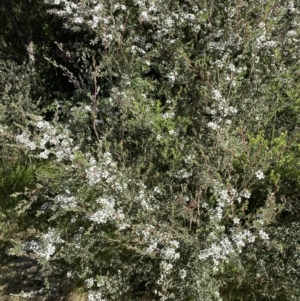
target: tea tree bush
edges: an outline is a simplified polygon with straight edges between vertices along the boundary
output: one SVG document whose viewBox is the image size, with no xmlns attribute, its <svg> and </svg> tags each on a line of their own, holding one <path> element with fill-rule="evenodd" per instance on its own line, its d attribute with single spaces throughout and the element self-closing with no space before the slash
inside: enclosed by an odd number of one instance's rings
<svg viewBox="0 0 300 301">
<path fill-rule="evenodd" d="M 61 105 L 66 115 L 55 114 L 52 120 L 45 120 L 39 112 L 22 108 L 26 122 L 16 130 L 2 129 L 6 136 L 11 131 L 14 143 L 28 158 L 44 163 L 48 168 L 35 172 L 35 187 L 24 190 L 24 199 L 16 209 L 25 219 L 34 214 L 39 223 L 35 225 L 36 238 L 19 242 L 11 252 L 34 257 L 42 267 L 48 296 L 56 299 L 62 286 L 74 285 L 87 291 L 89 300 L 231 300 L 240 287 L 246 289 L 235 300 L 249 300 L 268 297 L 280 300 L 299 297 L 299 290 L 291 281 L 299 282 L 297 272 L 283 272 L 283 267 L 296 266 L 299 249 L 280 240 L 283 230 L 293 237 L 298 223 L 290 227 L 284 226 L 282 213 L 297 199 L 286 186 L 291 173 L 296 174 L 291 166 L 298 163 L 297 104 L 298 40 L 299 10 L 295 2 L 255 1 L 141 1 L 86 1 L 46 0 L 48 12 L 62 18 L 64 26 L 78 35 L 88 32 L 89 42 L 76 44 L 76 50 L 57 45 L 79 72 L 75 73 L 53 58 L 48 58 L 57 68 L 61 69 L 75 88 L 74 96 Z M 277 253 L 279 248 L 286 259 L 290 251 L 294 262 L 288 265 Z M 296 177 L 292 191 L 298 194 L 299 182 Z M 292 122 L 283 114 L 288 109 Z M 259 257 L 259 265 L 253 259 Z"/>
</svg>

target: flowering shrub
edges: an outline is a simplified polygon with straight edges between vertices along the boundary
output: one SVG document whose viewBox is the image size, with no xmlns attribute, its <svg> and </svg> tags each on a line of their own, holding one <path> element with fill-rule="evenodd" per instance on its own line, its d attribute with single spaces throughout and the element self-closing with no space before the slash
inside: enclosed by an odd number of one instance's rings
<svg viewBox="0 0 300 301">
<path fill-rule="evenodd" d="M 40 225 L 35 224 L 36 239 L 23 242 L 14 248 L 21 254 L 33 257 L 41 264 L 48 291 L 54 295 L 62 281 L 68 284 L 74 283 L 88 292 L 88 300 L 117 300 L 150 298 L 160 300 L 220 300 L 227 297 L 223 289 L 227 278 L 246 257 L 265 248 L 274 248 L 271 234 L 277 217 L 283 208 L 280 174 L 285 174 L 278 161 L 287 159 L 298 141 L 297 133 L 284 134 L 287 126 L 284 121 L 279 125 L 275 117 L 283 107 L 283 88 L 277 83 L 284 79 L 289 87 L 297 87 L 293 66 L 298 64 L 298 40 L 299 10 L 293 2 L 279 3 L 270 0 L 245 2 L 215 1 L 132 1 L 88 1 L 46 0 L 49 12 L 63 19 L 65 27 L 77 33 L 87 32 L 91 35 L 90 45 L 80 44 L 75 52 L 60 47 L 69 57 L 76 56 L 83 74 L 76 76 L 65 67 L 53 61 L 75 85 L 74 100 L 65 104 L 69 110 L 66 118 L 46 120 L 39 114 L 20 108 L 15 109 L 26 113 L 26 122 L 11 139 L 30 159 L 49 164 L 48 172 L 36 173 L 36 188 L 24 191 L 24 199 L 18 206 L 19 213 L 23 215 L 35 213 Z"/>
</svg>

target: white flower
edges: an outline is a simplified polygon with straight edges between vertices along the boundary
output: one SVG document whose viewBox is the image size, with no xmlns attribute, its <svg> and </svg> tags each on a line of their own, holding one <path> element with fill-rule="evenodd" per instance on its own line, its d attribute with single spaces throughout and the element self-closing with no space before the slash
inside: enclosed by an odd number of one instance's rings
<svg viewBox="0 0 300 301">
<path fill-rule="evenodd" d="M 147 12 L 146 11 L 142 11 L 140 15 L 140 19 L 139 17 L 140 22 L 148 22 L 149 20 L 149 16 Z"/>
<path fill-rule="evenodd" d="M 46 233 L 44 234 L 41 241 L 39 242 L 34 241 L 28 242 L 26 243 L 27 247 L 28 248 L 33 251 L 40 257 L 47 259 L 45 260 L 50 260 L 51 256 L 55 253 L 56 247 L 55 248 L 55 243 L 62 243 L 63 241 L 60 237 L 59 232 L 58 234 L 56 230 L 51 229 Z"/>
<path fill-rule="evenodd" d="M 180 275 L 181 279 L 185 279 L 186 277 L 186 271 L 187 270 L 184 269 L 180 270 Z"/>
<path fill-rule="evenodd" d="M 170 247 L 168 247 L 166 248 L 162 251 L 162 255 L 164 259 L 175 260 L 179 259 L 180 258 L 180 254 L 174 251 L 177 249 Z"/>
<path fill-rule="evenodd" d="M 70 271 L 68 271 L 66 276 L 68 277 L 66 278 L 71 278 L 72 276 L 72 272 Z"/>
<path fill-rule="evenodd" d="M 146 253 L 151 253 L 155 252 L 158 248 L 157 247 L 157 242 L 153 241 L 155 242 L 152 242 L 146 250 Z"/>
<path fill-rule="evenodd" d="M 249 243 L 253 243 L 255 240 L 255 236 L 253 235 L 249 237 L 248 240 Z"/>
<path fill-rule="evenodd" d="M 105 301 L 105 299 L 102 299 L 102 295 L 100 291 L 91 291 L 93 292 L 89 292 L 88 299 L 88 301 Z"/>
<path fill-rule="evenodd" d="M 239 224 L 240 220 L 239 218 L 234 218 L 233 220 L 234 224 Z"/>
<path fill-rule="evenodd" d="M 217 124 L 213 122 L 210 122 L 206 125 L 213 130 L 216 130 L 221 127 Z"/>
<path fill-rule="evenodd" d="M 241 196 L 247 199 L 249 199 L 251 196 L 251 192 L 250 194 L 249 190 L 245 189 L 240 193 Z"/>
<path fill-rule="evenodd" d="M 208 207 L 208 203 L 204 202 L 203 202 L 201 206 L 203 208 L 207 208 Z"/>
<path fill-rule="evenodd" d="M 173 118 L 175 115 L 175 113 L 174 112 L 170 113 L 167 112 L 162 115 L 163 119 Z"/>
<path fill-rule="evenodd" d="M 172 72 L 168 74 L 167 77 L 169 78 L 170 82 L 174 83 L 176 78 L 177 73 L 176 72 Z"/>
<path fill-rule="evenodd" d="M 289 31 L 288 31 L 286 35 L 290 37 L 297 35 L 297 32 L 295 30 L 291 30 Z"/>
<path fill-rule="evenodd" d="M 154 193 L 155 192 L 159 194 L 161 193 L 161 189 L 160 191 L 159 187 L 156 186 L 154 189 Z"/>
<path fill-rule="evenodd" d="M 31 150 L 35 150 L 36 149 L 36 145 L 35 142 L 29 142 L 29 144 L 28 145 Z"/>
<path fill-rule="evenodd" d="M 228 67 L 230 70 L 230 71 L 234 72 L 235 71 L 235 67 L 231 62 L 228 66 Z"/>
<path fill-rule="evenodd" d="M 237 109 L 231 106 L 227 109 L 233 114 L 236 114 L 237 113 Z"/>
<path fill-rule="evenodd" d="M 216 89 L 215 88 L 212 92 L 213 96 L 213 99 L 218 100 L 222 99 L 222 95 L 220 91 Z"/>
<path fill-rule="evenodd" d="M 77 203 L 75 197 L 73 196 L 61 195 L 57 195 L 54 200 L 55 200 L 55 203 L 59 205 L 63 210 L 67 211 L 69 210 L 77 207 Z"/>
<path fill-rule="evenodd" d="M 168 262 L 163 261 L 161 264 L 162 269 L 167 273 L 171 271 L 173 267 L 174 266 L 170 263 L 166 263 Z"/>
<path fill-rule="evenodd" d="M 82 17 L 76 17 L 74 20 L 74 22 L 80 24 L 84 22 L 82 21 L 84 21 Z"/>
<path fill-rule="evenodd" d="M 171 240 L 173 241 L 170 241 L 170 245 L 171 244 L 173 248 L 177 249 L 179 246 L 179 242 L 175 240 Z"/>
<path fill-rule="evenodd" d="M 260 180 L 264 178 L 265 177 L 262 171 L 260 170 L 258 170 L 255 174 L 258 179 Z"/>
<path fill-rule="evenodd" d="M 260 237 L 264 240 L 268 240 L 269 238 L 268 234 L 266 233 L 262 230 L 260 230 L 259 233 Z"/>
<path fill-rule="evenodd" d="M 92 278 L 88 278 L 90 279 L 85 280 L 87 288 L 91 288 L 94 284 L 94 279 Z"/>
<path fill-rule="evenodd" d="M 45 150 L 39 154 L 39 157 L 44 159 L 48 159 L 49 154 L 50 154 L 49 150 L 45 149 L 47 150 Z"/>
<path fill-rule="evenodd" d="M 100 10 L 102 10 L 103 6 L 102 4 L 98 4 L 98 5 L 94 7 L 94 11 L 97 12 Z"/>
<path fill-rule="evenodd" d="M 45 129 L 49 128 L 49 123 L 45 121 L 38 121 L 36 125 L 37 125 L 37 127 L 41 129 Z"/>
<path fill-rule="evenodd" d="M 99 198 L 95 201 L 101 206 L 101 209 L 97 211 L 89 217 L 90 220 L 98 224 L 104 224 L 110 221 L 116 220 L 120 221 L 124 220 L 125 216 L 120 208 L 117 212 L 114 207 L 115 205 L 115 201 L 113 198 L 109 197 L 107 198 Z"/>
</svg>

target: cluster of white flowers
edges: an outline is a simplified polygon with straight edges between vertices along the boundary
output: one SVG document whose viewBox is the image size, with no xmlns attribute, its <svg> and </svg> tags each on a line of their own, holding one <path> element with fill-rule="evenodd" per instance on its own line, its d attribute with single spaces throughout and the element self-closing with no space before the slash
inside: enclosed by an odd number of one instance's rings
<svg viewBox="0 0 300 301">
<path fill-rule="evenodd" d="M 169 262 L 163 261 L 162 261 L 160 265 L 162 271 L 163 271 L 161 275 L 162 280 L 161 278 L 162 281 L 164 277 L 171 272 L 173 268 L 173 264 Z"/>
<path fill-rule="evenodd" d="M 212 243 L 210 247 L 205 249 L 200 252 L 199 257 L 200 260 L 205 260 L 210 257 L 214 260 L 214 265 L 219 265 L 220 261 L 220 260 L 224 260 L 227 259 L 228 255 L 234 253 L 234 249 L 232 243 L 227 236 L 225 236 L 217 243 Z"/>
<path fill-rule="evenodd" d="M 229 105 L 227 100 L 224 99 L 220 90 L 216 89 L 212 89 L 211 94 L 212 92 L 212 99 L 216 101 L 217 103 L 212 104 L 210 107 L 206 107 L 205 111 L 213 117 L 213 120 L 208 122 L 207 127 L 215 131 L 220 129 L 223 122 L 224 120 L 226 125 L 231 125 L 233 120 L 229 119 L 224 119 L 225 117 L 229 117 L 234 115 L 237 113 L 237 109 L 234 107 Z M 233 64 L 231 64 L 230 67 L 231 70 L 236 70 L 233 68 L 235 68 Z"/>
<path fill-rule="evenodd" d="M 161 251 L 161 255 L 162 259 L 160 263 L 160 276 L 156 283 L 160 286 L 161 286 L 161 290 L 164 291 L 164 287 L 166 286 L 167 279 L 174 269 L 176 262 L 180 257 L 180 253 L 176 251 L 179 247 L 179 242 L 176 240 L 169 240 L 165 241 L 165 246 Z M 181 278 L 184 279 L 186 275 L 183 271 L 181 274 Z M 161 300 L 166 300 L 168 296 L 164 296 Z"/>
<path fill-rule="evenodd" d="M 219 101 L 223 99 L 221 92 L 217 89 L 213 89 L 212 92 L 212 98 Z"/>
<path fill-rule="evenodd" d="M 179 243 L 177 240 L 173 239 L 170 233 L 163 232 L 159 230 L 154 226 L 150 224 L 143 225 L 139 225 L 136 229 L 134 233 L 139 239 L 145 246 L 144 251 L 148 254 L 160 254 L 162 260 L 161 265 L 164 271 L 166 268 L 168 272 L 171 271 L 174 262 L 180 258 L 180 254 L 177 250 L 179 249 Z"/>
<path fill-rule="evenodd" d="M 50 202 L 46 202 L 45 204 L 44 202 L 40 209 L 41 212 L 44 213 L 45 213 L 45 211 L 51 208 L 51 203 Z"/>
<path fill-rule="evenodd" d="M 40 134 L 34 137 L 35 141 L 31 140 L 28 133 L 24 132 L 20 135 L 16 136 L 16 141 L 22 144 L 26 147 L 32 150 L 39 150 L 38 157 L 45 159 L 51 154 L 55 155 L 58 161 L 67 160 L 71 160 L 74 158 L 74 154 L 79 148 L 73 146 L 73 139 L 70 137 L 71 135 L 70 131 L 65 127 L 58 130 L 58 128 L 53 126 L 48 121 L 44 121 L 42 117 L 38 117 L 36 122 L 33 122 L 33 125 L 39 130 Z"/>
<path fill-rule="evenodd" d="M 175 240 L 171 240 L 169 243 L 170 245 L 166 247 L 161 251 L 162 257 L 163 258 L 167 260 L 171 260 L 173 261 L 179 259 L 180 255 L 181 254 L 175 251 L 179 248 L 179 242 Z"/>
<path fill-rule="evenodd" d="M 219 270 L 218 266 L 222 261 L 226 261 L 232 255 L 236 255 L 242 252 L 242 248 L 248 243 L 253 243 L 258 236 L 265 240 L 269 238 L 267 233 L 259 228 L 259 217 L 252 222 L 253 228 L 252 232 L 248 229 L 240 229 L 240 218 L 237 216 L 233 216 L 232 219 L 233 224 L 230 230 L 230 235 L 225 234 L 225 227 L 221 225 L 221 221 L 225 216 L 227 211 L 226 208 L 233 205 L 236 200 L 239 204 L 241 201 L 241 197 L 250 198 L 251 194 L 248 189 L 243 189 L 239 194 L 235 189 L 231 188 L 224 189 L 224 185 L 223 185 L 214 180 L 214 194 L 216 197 L 216 208 L 210 208 L 208 204 L 202 205 L 208 211 L 213 230 L 208 236 L 207 242 L 211 242 L 208 247 L 200 251 L 199 258 L 201 260 L 206 260 L 211 257 L 214 267 L 215 273 Z"/>
<path fill-rule="evenodd" d="M 123 221 L 124 219 L 124 215 L 121 209 L 120 209 L 116 211 L 114 207 L 115 207 L 115 201 L 112 197 L 109 197 L 105 198 L 97 198 L 96 203 L 100 205 L 101 209 L 98 210 L 89 217 L 90 220 L 98 224 L 103 224 L 114 220 Z"/>
<path fill-rule="evenodd" d="M 242 248 L 248 243 L 253 243 L 256 236 L 248 230 L 238 230 L 238 228 L 235 229 L 231 228 L 232 234 L 229 236 L 223 233 L 220 240 L 213 232 L 210 236 L 212 239 L 211 245 L 207 248 L 201 251 L 198 258 L 202 261 L 208 260 L 206 259 L 211 258 L 214 266 L 214 270 L 216 273 L 219 269 L 218 266 L 223 262 L 228 260 L 231 255 L 236 255 L 242 252 Z"/>
<path fill-rule="evenodd" d="M 213 130 L 216 130 L 220 128 L 220 127 L 217 123 L 213 122 L 208 122 L 207 126 L 209 126 L 207 127 Z"/>
<path fill-rule="evenodd" d="M 45 289 L 43 288 L 40 289 L 35 291 L 33 290 L 32 290 L 28 292 L 23 292 L 23 291 L 19 294 L 13 294 L 13 296 L 22 298 L 23 299 L 31 299 L 36 298 L 37 295 L 41 295 L 45 293 Z"/>
<path fill-rule="evenodd" d="M 56 248 L 55 244 L 63 243 L 63 241 L 60 237 L 59 233 L 54 229 L 49 229 L 49 231 L 42 236 L 40 241 L 30 241 L 25 243 L 24 246 L 25 250 L 30 250 L 34 252 L 38 257 L 45 258 L 47 261 L 51 259 L 50 258 L 55 252 Z"/>
<path fill-rule="evenodd" d="M 82 247 L 82 235 L 81 231 L 77 231 L 79 232 L 77 233 L 73 236 L 73 240 L 72 242 L 74 246 L 75 249 L 80 250 Z"/>
<path fill-rule="evenodd" d="M 103 299 L 102 294 L 100 291 L 91 291 L 90 293 L 89 291 L 88 297 L 88 301 L 105 301 L 107 300 Z"/>
<path fill-rule="evenodd" d="M 94 278 L 89 278 L 85 280 L 86 286 L 88 289 L 92 287 L 93 287 L 94 283 Z"/>
<path fill-rule="evenodd" d="M 184 159 L 185 164 L 192 164 L 195 159 L 195 155 L 194 154 L 191 154 L 187 155 Z"/>
<path fill-rule="evenodd" d="M 148 193 L 146 184 L 140 183 L 138 184 L 139 188 L 138 192 L 135 197 L 134 200 L 137 204 L 140 204 L 143 209 L 144 210 L 148 212 L 153 211 L 153 210 L 158 208 L 155 204 L 155 199 L 153 194 L 149 193 Z"/>
<path fill-rule="evenodd" d="M 154 240 L 152 240 L 150 244 L 146 249 L 145 252 L 149 254 L 151 254 L 158 251 L 158 242 Z"/>
<path fill-rule="evenodd" d="M 175 175 L 176 178 L 181 179 L 186 179 L 192 176 L 192 175 L 193 174 L 191 170 L 190 172 L 185 169 L 182 169 L 178 171 Z"/>
<path fill-rule="evenodd" d="M 119 181 L 117 175 L 116 162 L 113 161 L 111 153 L 105 152 L 98 163 L 94 157 L 91 156 L 87 167 L 85 171 L 86 173 L 86 177 L 89 183 L 89 185 L 93 186 L 103 181 L 115 187 L 116 190 L 122 191 L 127 185 L 120 180 Z"/>
<path fill-rule="evenodd" d="M 28 133 L 24 132 L 23 133 L 17 136 L 16 137 L 16 141 L 27 146 L 28 147 L 32 150 L 35 150 L 36 149 L 36 145 L 35 142 L 31 141 L 30 139 L 30 135 Z"/>
<path fill-rule="evenodd" d="M 131 53 L 136 54 L 140 54 L 144 55 L 146 54 L 145 50 L 135 45 L 132 45 L 131 48 Z"/>
<path fill-rule="evenodd" d="M 75 197 L 69 194 L 71 193 L 67 191 L 66 190 L 67 194 L 65 195 L 57 195 L 54 200 L 55 205 L 57 204 L 59 207 L 65 211 L 69 211 L 69 210 L 77 207 L 77 202 Z"/>
<path fill-rule="evenodd" d="M 253 233 L 248 230 L 245 230 L 241 231 L 235 230 L 236 232 L 232 234 L 232 238 L 233 242 L 235 242 L 237 250 L 240 254 L 242 252 L 242 248 L 244 247 L 247 242 L 252 243 L 253 243 L 256 237 Z M 233 230 L 232 230 L 233 232 L 235 231 Z"/>
<path fill-rule="evenodd" d="M 163 119 L 170 119 L 175 117 L 175 113 L 174 112 L 168 113 L 170 112 L 167 112 L 162 115 Z"/>
</svg>

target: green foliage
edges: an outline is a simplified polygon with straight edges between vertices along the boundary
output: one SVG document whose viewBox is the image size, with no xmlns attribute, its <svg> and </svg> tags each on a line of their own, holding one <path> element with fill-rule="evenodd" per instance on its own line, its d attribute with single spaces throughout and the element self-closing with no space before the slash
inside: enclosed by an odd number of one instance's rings
<svg viewBox="0 0 300 301">
<path fill-rule="evenodd" d="M 12 217 L 13 211 L 17 201 L 12 198 L 11 196 L 13 193 L 24 192 L 25 188 L 31 188 L 34 184 L 34 166 L 31 165 L 27 166 L 19 159 L 17 163 L 9 162 L 2 161 L 0 170 L 1 180 L 0 187 L 1 195 L 1 210 Z"/>
<path fill-rule="evenodd" d="M 299 255 L 299 242 L 298 237 L 299 223 L 295 222 L 284 223 L 280 222 L 268 229 L 272 239 L 267 245 L 262 245 L 260 241 L 253 245 L 248 247 L 243 254 L 238 262 L 232 262 L 227 266 L 226 271 L 227 282 L 223 285 L 224 294 L 228 295 L 228 300 L 255 300 L 255 298 L 261 300 L 298 300 L 299 288 L 297 284 L 299 280 L 299 261 L 296 259 Z"/>
</svg>

